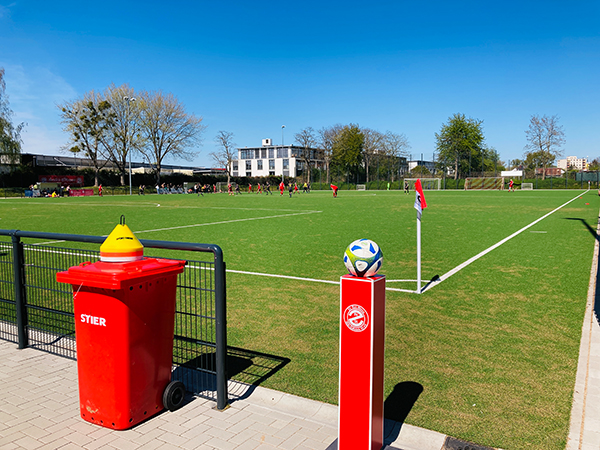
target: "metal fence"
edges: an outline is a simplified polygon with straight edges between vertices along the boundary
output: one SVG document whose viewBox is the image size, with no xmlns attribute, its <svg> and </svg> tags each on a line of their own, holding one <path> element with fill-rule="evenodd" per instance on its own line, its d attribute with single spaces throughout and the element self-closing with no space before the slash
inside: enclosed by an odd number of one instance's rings
<svg viewBox="0 0 600 450">
<path fill-rule="evenodd" d="M 73 295 L 69 286 L 56 281 L 56 273 L 86 261 L 95 261 L 99 259 L 99 251 L 55 246 L 62 241 L 101 244 L 106 237 L 5 230 L 0 230 L 0 338 L 17 343 L 19 348 L 32 347 L 76 360 L 75 327 L 73 309 Z M 213 254 L 210 261 L 188 259 L 183 273 L 178 276 L 173 359 L 174 368 L 172 378 L 183 382 L 188 392 L 217 401 L 217 409 L 224 409 L 228 403 L 226 364 L 227 358 L 225 265 L 221 249 L 217 245 L 145 240 L 140 240 L 146 249 L 175 250 L 185 252 L 201 252 L 193 254 Z M 21 239 L 30 239 L 34 241 L 25 243 Z M 1 241 L 3 236 L 11 241 Z"/>
</svg>

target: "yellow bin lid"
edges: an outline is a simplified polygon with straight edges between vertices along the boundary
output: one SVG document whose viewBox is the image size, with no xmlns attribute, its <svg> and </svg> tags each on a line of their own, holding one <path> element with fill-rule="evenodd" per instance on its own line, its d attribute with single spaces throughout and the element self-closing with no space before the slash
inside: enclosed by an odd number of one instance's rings
<svg viewBox="0 0 600 450">
<path fill-rule="evenodd" d="M 121 216 L 121 223 L 116 226 L 100 247 L 100 260 L 104 262 L 129 262 L 141 260 L 143 257 L 143 246 L 125 223 L 124 216 Z"/>
</svg>

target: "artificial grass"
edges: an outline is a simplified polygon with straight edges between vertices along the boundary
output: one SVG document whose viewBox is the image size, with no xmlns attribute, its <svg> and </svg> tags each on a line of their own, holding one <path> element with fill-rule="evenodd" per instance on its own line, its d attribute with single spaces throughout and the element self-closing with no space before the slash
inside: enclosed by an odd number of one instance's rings
<svg viewBox="0 0 600 450">
<path fill-rule="evenodd" d="M 422 388 L 406 422 L 486 445 L 504 448 L 556 449 L 565 447 L 599 200 L 589 192 L 422 295 L 388 291 L 386 313 L 386 396 L 407 381 Z M 416 273 L 414 195 L 406 196 L 400 192 L 341 192 L 336 200 L 327 192 L 283 196 L 210 194 L 203 197 L 180 195 L 53 199 L 17 199 L 0 201 L 0 227 L 8 229 L 103 235 L 110 233 L 122 213 L 138 238 L 213 243 L 222 246 L 228 269 L 337 281 L 345 272 L 341 256 L 347 244 L 358 238 L 367 237 L 381 245 L 385 260 L 381 271 L 390 280 L 414 280 Z M 262 383 L 268 387 L 336 404 L 337 390 L 339 287 L 335 285 L 230 272 L 227 277 L 228 313 L 228 335 L 230 345 L 289 359 L 289 363 Z M 423 214 L 423 278 L 441 275 L 574 197 L 575 191 L 489 192 L 431 192 L 425 192 L 428 207 Z M 414 281 L 389 282 L 387 286 L 415 289 Z"/>
</svg>

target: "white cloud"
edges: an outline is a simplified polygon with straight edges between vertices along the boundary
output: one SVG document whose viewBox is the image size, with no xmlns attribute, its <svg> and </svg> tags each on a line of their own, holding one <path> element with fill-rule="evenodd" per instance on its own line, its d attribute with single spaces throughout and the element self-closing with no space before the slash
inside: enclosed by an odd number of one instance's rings
<svg viewBox="0 0 600 450">
<path fill-rule="evenodd" d="M 13 121 L 17 123 L 26 122 L 27 124 L 22 134 L 23 144 L 23 153 L 58 154 L 60 147 L 67 141 L 67 136 L 62 130 L 57 104 L 75 98 L 77 94 L 74 88 L 63 78 L 45 67 L 26 67 L 22 65 L 5 65 L 6 90 L 9 97 L 10 107 L 14 112 Z"/>
</svg>

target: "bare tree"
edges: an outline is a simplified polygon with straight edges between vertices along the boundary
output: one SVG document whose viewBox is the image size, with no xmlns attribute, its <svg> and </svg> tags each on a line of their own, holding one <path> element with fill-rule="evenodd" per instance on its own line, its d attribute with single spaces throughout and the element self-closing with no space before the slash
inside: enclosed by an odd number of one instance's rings
<svg viewBox="0 0 600 450">
<path fill-rule="evenodd" d="M 103 97 L 109 102 L 112 108 L 112 116 L 111 125 L 102 136 L 102 142 L 107 152 L 107 156 L 115 165 L 120 173 L 120 179 L 121 185 L 125 185 L 125 175 L 127 168 L 127 160 L 131 153 L 139 153 L 145 144 L 140 128 L 140 120 L 141 102 L 136 99 L 134 89 L 125 84 L 118 87 L 113 84 L 106 89 Z"/>
<path fill-rule="evenodd" d="M 311 179 L 311 175 L 312 161 L 317 158 L 314 154 L 314 150 L 308 150 L 313 148 L 317 146 L 317 141 L 313 127 L 308 127 L 303 129 L 298 133 L 295 134 L 295 140 L 299 145 L 303 147 L 303 150 L 299 156 L 302 161 L 307 169 L 308 177 L 307 181 L 310 185 Z"/>
<path fill-rule="evenodd" d="M 370 181 L 369 171 L 373 158 L 374 158 L 382 154 L 384 146 L 384 136 L 378 131 L 368 128 L 360 128 L 364 136 L 363 156 L 366 172 L 366 183 Z"/>
<path fill-rule="evenodd" d="M 190 160 L 199 153 L 192 148 L 202 143 L 201 137 L 205 127 L 202 123 L 202 118 L 186 112 L 184 107 L 172 93 L 164 94 L 159 90 L 158 92 L 144 92 L 139 96 L 138 129 L 142 136 L 141 140 L 145 145 L 135 147 L 149 162 L 155 166 L 157 183 L 160 183 L 160 173 L 163 160 L 167 157 L 175 157 Z"/>
<path fill-rule="evenodd" d="M 337 137 L 344 127 L 340 123 L 329 127 L 324 127 L 318 130 L 319 141 L 318 145 L 323 149 L 327 176 L 327 184 L 331 183 L 330 182 L 330 168 L 333 157 L 333 151 Z"/>
<path fill-rule="evenodd" d="M 407 138 L 404 134 L 399 134 L 388 131 L 384 134 L 383 142 L 383 146 L 386 154 L 392 161 L 396 161 L 398 164 L 398 174 L 400 170 L 399 164 L 401 157 L 406 157 L 408 151 L 411 147 Z M 390 170 L 392 175 L 391 180 L 393 183 L 394 177 L 395 170 Z"/>
<path fill-rule="evenodd" d="M 111 125 L 111 106 L 98 92 L 90 91 L 81 99 L 64 103 L 59 105 L 61 120 L 64 126 L 63 130 L 69 134 L 69 142 L 62 148 L 75 154 L 82 153 L 84 157 L 89 159 L 94 168 L 95 176 L 95 187 L 99 184 L 99 172 L 106 164 L 106 160 L 103 154 L 104 148 L 102 142 L 103 135 Z"/>
<path fill-rule="evenodd" d="M 218 165 L 226 168 L 227 174 L 227 184 L 230 184 L 232 164 L 233 161 L 237 160 L 237 150 L 233 141 L 234 134 L 232 132 L 224 131 L 219 131 L 214 140 L 218 146 L 218 150 L 210 153 L 210 155 Z"/>
<path fill-rule="evenodd" d="M 541 118 L 537 115 L 532 115 L 530 120 L 529 129 L 525 131 L 528 143 L 525 147 L 527 150 L 524 155 L 525 160 L 530 153 L 535 153 L 543 165 L 543 169 L 542 179 L 545 179 L 546 167 L 553 162 L 557 157 L 562 156 L 563 152 L 561 148 L 565 141 L 563 127 L 558 124 L 559 119 L 556 115 L 549 117 L 545 115 Z"/>
</svg>

